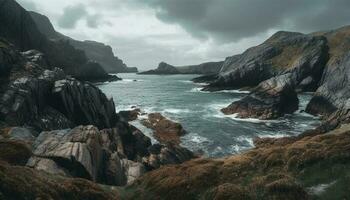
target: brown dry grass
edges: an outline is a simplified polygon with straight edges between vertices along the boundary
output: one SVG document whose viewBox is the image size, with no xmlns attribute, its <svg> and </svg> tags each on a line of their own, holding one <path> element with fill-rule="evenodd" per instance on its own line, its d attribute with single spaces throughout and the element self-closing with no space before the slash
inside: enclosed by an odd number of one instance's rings
<svg viewBox="0 0 350 200">
<path fill-rule="evenodd" d="M 119 199 L 117 192 L 111 190 L 107 190 L 92 182 L 82 179 L 75 179 L 65 178 L 58 176 L 51 175 L 25 167 L 13 166 L 0 162 L 0 199 L 14 200 L 29 199 L 48 199 L 59 200 L 63 199 L 70 200 L 78 200 L 82 199 L 89 200 L 115 200 Z"/>
<path fill-rule="evenodd" d="M 152 197 L 144 199 L 228 199 L 254 199 L 308 199 L 307 193 L 298 179 L 304 170 L 321 163 L 342 163 L 350 158 L 350 124 L 339 129 L 323 135 L 305 137 L 295 141 L 284 142 L 280 143 L 276 142 L 270 145 L 262 145 L 241 155 L 234 156 L 223 159 L 201 159 L 193 160 L 177 166 L 167 166 L 147 174 L 135 182 L 132 186 L 126 189 L 143 193 L 145 197 Z M 129 194 L 128 198 L 133 199 L 133 194 Z"/>
</svg>

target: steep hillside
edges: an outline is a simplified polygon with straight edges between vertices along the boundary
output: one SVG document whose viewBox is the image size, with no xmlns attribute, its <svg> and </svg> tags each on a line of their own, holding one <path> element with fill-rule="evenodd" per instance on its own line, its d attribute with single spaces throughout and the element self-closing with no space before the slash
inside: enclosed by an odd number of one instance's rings
<svg viewBox="0 0 350 200">
<path fill-rule="evenodd" d="M 45 53 L 48 61 L 51 66 L 63 68 L 66 73 L 82 80 L 91 80 L 95 81 L 104 80 L 109 80 L 115 78 L 108 75 L 99 64 L 88 61 L 84 52 L 76 49 L 68 43 L 63 41 L 53 41 L 49 40 L 40 32 L 30 14 L 24 9 L 14 0 L 0 0 L 0 22 L 2 27 L 0 31 L 0 37 L 7 39 L 9 41 L 22 51 L 26 51 L 31 49 L 35 49 Z"/>
<path fill-rule="evenodd" d="M 48 17 L 35 12 L 30 12 L 31 15 L 38 27 L 40 32 L 45 35 L 50 39 L 55 40 L 67 40 L 73 46 L 77 49 L 84 51 L 88 59 L 98 62 L 108 73 L 116 73 L 133 72 L 137 72 L 137 68 L 130 68 L 126 66 L 121 59 L 115 56 L 111 47 L 102 43 L 97 42 L 93 41 L 81 41 L 75 40 L 60 33 L 55 30 L 53 26 Z"/>
</svg>

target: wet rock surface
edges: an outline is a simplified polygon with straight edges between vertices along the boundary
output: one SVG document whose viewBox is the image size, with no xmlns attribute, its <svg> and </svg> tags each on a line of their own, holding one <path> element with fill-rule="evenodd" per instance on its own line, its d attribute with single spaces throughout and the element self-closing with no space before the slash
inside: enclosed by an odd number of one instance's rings
<svg viewBox="0 0 350 200">
<path fill-rule="evenodd" d="M 152 113 L 148 115 L 148 119 L 142 120 L 141 122 L 147 127 L 154 130 L 154 135 L 157 140 L 161 143 L 170 143 L 179 144 L 180 142 L 180 137 L 187 133 L 186 132 L 183 128 L 181 124 L 172 121 L 166 118 L 159 113 Z"/>
<path fill-rule="evenodd" d="M 298 105 L 299 101 L 296 93 L 293 86 L 290 83 L 290 76 L 283 75 L 278 77 L 270 79 L 261 83 L 252 93 L 238 101 L 234 102 L 230 105 L 222 110 L 223 113 L 228 115 L 233 114 L 238 114 L 238 117 L 243 118 L 257 118 L 265 120 L 268 119 L 275 119 L 280 117 L 285 114 L 292 113 L 298 109 Z"/>
</svg>

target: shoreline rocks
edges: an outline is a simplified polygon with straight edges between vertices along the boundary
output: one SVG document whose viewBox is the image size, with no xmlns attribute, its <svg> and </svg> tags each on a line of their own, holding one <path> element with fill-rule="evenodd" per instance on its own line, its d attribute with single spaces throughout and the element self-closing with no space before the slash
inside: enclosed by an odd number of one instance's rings
<svg viewBox="0 0 350 200">
<path fill-rule="evenodd" d="M 279 118 L 286 114 L 290 114 L 297 110 L 299 102 L 298 98 L 293 86 L 289 85 L 290 83 L 287 76 L 282 75 L 276 78 L 270 79 L 261 83 L 252 93 L 238 101 L 234 102 L 230 105 L 222 110 L 223 113 L 227 115 L 236 114 L 241 118 L 258 118 L 262 120 L 266 120 Z"/>
<path fill-rule="evenodd" d="M 183 128 L 181 124 L 172 121 L 166 118 L 159 113 L 152 113 L 148 115 L 148 119 L 145 119 L 141 121 L 142 124 L 151 129 L 154 130 L 154 137 L 161 143 L 170 143 L 179 144 L 180 142 L 180 137 L 186 134 L 186 132 Z"/>
</svg>

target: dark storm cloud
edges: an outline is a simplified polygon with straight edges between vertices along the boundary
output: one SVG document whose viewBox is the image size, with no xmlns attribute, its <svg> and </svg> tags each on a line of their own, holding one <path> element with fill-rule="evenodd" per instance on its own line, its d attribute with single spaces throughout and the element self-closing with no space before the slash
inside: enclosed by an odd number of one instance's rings
<svg viewBox="0 0 350 200">
<path fill-rule="evenodd" d="M 63 15 L 59 18 L 58 23 L 58 24 L 60 27 L 70 29 L 75 28 L 76 25 L 79 20 L 88 16 L 88 13 L 85 6 L 81 4 L 76 4 L 78 5 L 70 6 L 65 8 L 64 11 Z"/>
<path fill-rule="evenodd" d="M 151 7 L 156 9 L 157 17 L 164 22 L 178 24 L 185 28 L 188 32 L 197 37 L 205 38 L 211 36 L 217 39 L 227 41 L 235 41 L 244 38 L 254 36 L 259 33 L 274 29 L 284 29 L 298 31 L 313 31 L 333 28 L 347 24 L 350 24 L 350 0 L 141 0 L 146 3 Z"/>
</svg>

